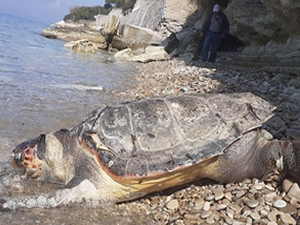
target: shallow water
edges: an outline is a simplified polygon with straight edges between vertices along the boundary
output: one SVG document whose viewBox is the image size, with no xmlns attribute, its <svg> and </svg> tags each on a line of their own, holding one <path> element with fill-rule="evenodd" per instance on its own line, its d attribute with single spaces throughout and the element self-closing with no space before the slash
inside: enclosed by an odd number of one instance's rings
<svg viewBox="0 0 300 225">
<path fill-rule="evenodd" d="M 63 41 L 47 39 L 39 35 L 41 30 L 49 26 L 0 13 L 0 137 L 0 161 L 7 161 L 13 147 L 21 141 L 38 135 L 47 132 L 61 128 L 67 128 L 78 124 L 85 115 L 100 105 L 119 101 L 118 97 L 111 93 L 116 90 L 121 90 L 132 84 L 130 77 L 136 70 L 135 66 L 131 63 L 115 61 L 112 55 L 99 53 L 92 55 L 79 54 L 65 49 Z"/>
</svg>

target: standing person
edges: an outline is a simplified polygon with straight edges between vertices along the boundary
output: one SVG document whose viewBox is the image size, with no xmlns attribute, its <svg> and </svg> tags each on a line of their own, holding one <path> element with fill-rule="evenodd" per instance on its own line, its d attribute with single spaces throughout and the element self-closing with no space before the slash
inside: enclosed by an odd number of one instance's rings
<svg viewBox="0 0 300 225">
<path fill-rule="evenodd" d="M 209 16 L 204 25 L 202 29 L 202 31 L 205 35 L 204 44 L 202 50 L 202 62 L 206 62 L 207 60 L 214 63 L 216 59 L 217 55 L 218 48 L 221 42 L 221 38 L 228 34 L 229 28 L 229 24 L 228 20 L 226 16 L 223 12 L 220 11 L 221 7 L 220 5 L 216 4 L 213 8 L 213 13 Z M 209 49 L 211 46 L 211 50 L 209 58 L 208 57 Z"/>
</svg>

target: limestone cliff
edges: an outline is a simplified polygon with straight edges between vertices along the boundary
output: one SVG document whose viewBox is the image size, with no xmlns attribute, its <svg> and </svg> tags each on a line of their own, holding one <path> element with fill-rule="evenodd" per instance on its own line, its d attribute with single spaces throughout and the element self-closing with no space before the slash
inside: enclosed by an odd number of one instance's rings
<svg viewBox="0 0 300 225">
<path fill-rule="evenodd" d="M 153 30 L 158 30 L 164 37 L 172 32 L 176 32 L 178 38 L 182 41 L 187 38 L 186 43 L 190 43 L 190 37 L 192 33 L 190 28 L 195 28 L 200 29 L 215 3 L 222 5 L 231 25 L 230 33 L 238 38 L 245 44 L 244 55 L 256 57 L 277 57 L 281 60 L 291 58 L 290 66 L 299 66 L 300 58 L 300 0 L 180 0 L 138 0 L 133 12 L 129 15 L 124 17 L 123 24 L 128 23 L 138 26 L 149 28 Z M 185 49 L 190 46 L 184 44 Z"/>
<path fill-rule="evenodd" d="M 238 37 L 249 46 L 244 50 L 244 54 L 251 55 L 272 55 L 277 54 L 293 56 L 300 56 L 300 2 L 296 0 L 263 0 L 259 1 L 241 0 L 232 0 L 225 11 L 231 23 L 231 33 Z"/>
</svg>

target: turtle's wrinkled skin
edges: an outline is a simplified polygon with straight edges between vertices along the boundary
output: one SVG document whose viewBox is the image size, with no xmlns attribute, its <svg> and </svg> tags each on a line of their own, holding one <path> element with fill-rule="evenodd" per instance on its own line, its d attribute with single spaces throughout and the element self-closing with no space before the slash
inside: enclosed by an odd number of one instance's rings
<svg viewBox="0 0 300 225">
<path fill-rule="evenodd" d="M 103 203 L 125 201 L 137 198 L 153 192 L 180 185 L 204 178 L 209 178 L 223 183 L 235 181 L 241 181 L 246 178 L 262 178 L 275 169 L 279 169 L 284 174 L 299 178 L 299 143 L 281 143 L 261 128 L 262 123 L 272 115 L 273 106 L 267 102 L 249 93 L 238 93 L 234 94 L 218 94 L 156 98 L 149 99 L 100 108 L 91 113 L 82 123 L 69 130 L 65 129 L 59 130 L 22 143 L 13 150 L 12 160 L 15 167 L 25 168 L 30 178 L 64 184 L 67 188 L 55 200 L 57 204 L 62 204 L 83 199 L 93 199 Z"/>
</svg>

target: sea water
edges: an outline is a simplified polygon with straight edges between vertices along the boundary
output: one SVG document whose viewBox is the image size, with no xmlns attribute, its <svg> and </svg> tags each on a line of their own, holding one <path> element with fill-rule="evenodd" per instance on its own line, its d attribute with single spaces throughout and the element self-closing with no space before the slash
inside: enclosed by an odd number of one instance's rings
<svg viewBox="0 0 300 225">
<path fill-rule="evenodd" d="M 15 145 L 26 139 L 61 128 L 68 128 L 79 123 L 85 115 L 102 104 L 109 104 L 120 101 L 118 97 L 112 94 L 131 85 L 130 77 L 136 70 L 132 63 L 115 61 L 113 56 L 105 53 L 83 54 L 73 52 L 64 48 L 65 41 L 48 39 L 40 35 L 41 31 L 49 25 L 26 20 L 21 18 L 0 14 L 0 161 L 5 161 Z"/>
</svg>

